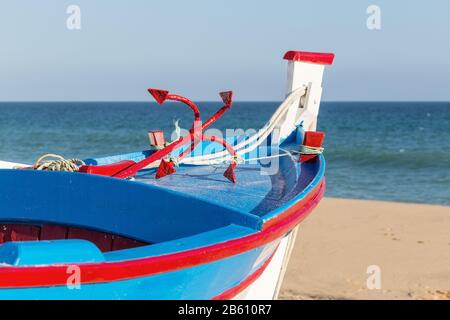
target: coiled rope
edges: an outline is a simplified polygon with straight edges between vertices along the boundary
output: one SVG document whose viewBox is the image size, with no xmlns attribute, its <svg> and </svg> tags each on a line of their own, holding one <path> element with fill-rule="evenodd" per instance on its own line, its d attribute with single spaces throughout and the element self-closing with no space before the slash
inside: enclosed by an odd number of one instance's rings
<svg viewBox="0 0 450 320">
<path fill-rule="evenodd" d="M 304 155 L 318 155 L 323 153 L 324 149 L 323 147 L 315 147 L 303 145 L 301 145 L 300 149 L 300 153 Z"/>
<path fill-rule="evenodd" d="M 58 171 L 77 172 L 80 166 L 85 165 L 83 161 L 79 159 L 66 159 L 60 155 L 54 154 L 45 154 L 38 158 L 34 166 L 35 170 Z M 56 158 L 56 160 L 43 160 L 47 158 Z"/>
</svg>

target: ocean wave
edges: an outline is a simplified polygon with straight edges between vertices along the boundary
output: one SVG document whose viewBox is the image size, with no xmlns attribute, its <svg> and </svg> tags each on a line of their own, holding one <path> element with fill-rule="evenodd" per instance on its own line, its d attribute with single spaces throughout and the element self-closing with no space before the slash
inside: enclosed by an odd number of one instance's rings
<svg viewBox="0 0 450 320">
<path fill-rule="evenodd" d="M 341 162 L 351 163 L 358 166 L 375 166 L 398 167 L 414 169 L 425 168 L 446 168 L 450 170 L 450 152 L 439 150 L 434 151 L 404 150 L 400 149 L 396 151 L 388 150 L 376 151 L 373 149 L 349 148 L 328 148 L 325 152 L 325 156 L 328 162 L 336 161 Z"/>
</svg>

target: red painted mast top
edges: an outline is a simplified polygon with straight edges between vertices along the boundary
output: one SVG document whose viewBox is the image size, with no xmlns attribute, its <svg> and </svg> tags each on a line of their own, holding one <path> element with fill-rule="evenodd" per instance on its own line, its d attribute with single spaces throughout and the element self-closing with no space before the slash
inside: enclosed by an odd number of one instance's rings
<svg viewBox="0 0 450 320">
<path fill-rule="evenodd" d="M 333 62 L 334 58 L 334 54 L 332 53 L 318 53 L 314 52 L 294 51 L 289 51 L 287 52 L 286 52 L 283 58 L 287 60 L 298 61 L 313 63 L 327 65 L 331 65 Z"/>
</svg>

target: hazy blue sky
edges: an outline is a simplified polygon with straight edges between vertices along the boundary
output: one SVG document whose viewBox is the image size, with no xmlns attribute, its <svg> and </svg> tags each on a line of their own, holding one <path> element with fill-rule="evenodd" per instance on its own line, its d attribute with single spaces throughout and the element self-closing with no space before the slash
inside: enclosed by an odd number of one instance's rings
<svg viewBox="0 0 450 320">
<path fill-rule="evenodd" d="M 336 53 L 335 64 L 326 70 L 324 89 L 324 100 L 450 100 L 450 1 L 363 0 L 295 1 L 225 1 L 77 0 L 70 1 L 54 0 L 2 0 L 0 6 L 0 100 L 150 100 L 145 89 L 150 86 L 166 88 L 199 100 L 217 100 L 217 92 L 226 89 L 234 89 L 237 100 L 280 100 L 285 92 L 286 64 L 281 58 L 284 52 L 291 49 L 311 51 L 331 51 Z M 66 26 L 66 8 L 73 3 L 81 8 L 81 30 L 68 30 Z M 370 30 L 366 27 L 367 7 L 374 4 L 381 8 L 381 30 Z"/>
</svg>

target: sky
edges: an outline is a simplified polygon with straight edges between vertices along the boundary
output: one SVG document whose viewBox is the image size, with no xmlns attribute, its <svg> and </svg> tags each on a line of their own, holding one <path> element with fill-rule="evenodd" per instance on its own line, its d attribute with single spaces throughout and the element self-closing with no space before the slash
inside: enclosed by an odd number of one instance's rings
<svg viewBox="0 0 450 320">
<path fill-rule="evenodd" d="M 218 1 L 197 0 L 183 1 L 119 0 L 2 0 L 0 4 L 0 101 L 146 101 L 151 99 L 146 91 L 148 87 L 164 88 L 197 100 L 217 100 L 219 91 L 233 89 L 237 101 L 278 101 L 283 99 L 286 82 L 286 62 L 281 58 L 287 50 L 334 52 L 336 56 L 334 64 L 325 70 L 323 101 L 385 101 L 389 100 L 426 101 L 450 101 L 450 2 L 446 0 L 425 1 L 359 0 L 272 1 L 236 0 Z M 71 4 L 80 7 L 80 29 L 69 29 L 66 22 L 70 15 L 66 11 Z M 380 10 L 379 30 L 367 28 L 367 8 L 375 4 Z"/>
</svg>

